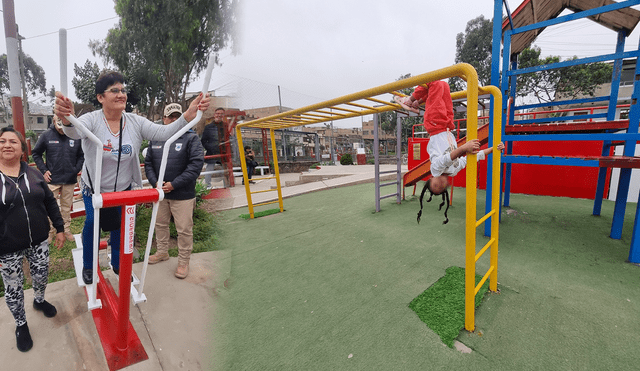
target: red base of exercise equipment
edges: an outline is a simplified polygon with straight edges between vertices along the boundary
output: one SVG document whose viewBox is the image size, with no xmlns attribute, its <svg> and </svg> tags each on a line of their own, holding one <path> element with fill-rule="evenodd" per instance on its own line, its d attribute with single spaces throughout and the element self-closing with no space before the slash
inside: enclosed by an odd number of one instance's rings
<svg viewBox="0 0 640 371">
<path fill-rule="evenodd" d="M 110 371 L 114 371 L 145 360 L 149 358 L 141 342 L 130 321 L 128 321 L 128 326 L 127 341 L 125 349 L 119 349 L 117 345 L 120 336 L 118 332 L 117 321 L 118 298 L 111 284 L 104 277 L 101 271 L 98 271 L 99 281 L 97 285 L 97 297 L 101 299 L 102 308 L 94 309 L 92 313 L 98 334 L 100 338 L 107 362 Z M 126 295 L 130 295 L 127 291 Z"/>
<path fill-rule="evenodd" d="M 231 194 L 228 188 L 216 188 L 216 189 L 212 189 L 207 195 L 203 196 L 203 199 L 222 199 L 231 198 Z"/>
</svg>

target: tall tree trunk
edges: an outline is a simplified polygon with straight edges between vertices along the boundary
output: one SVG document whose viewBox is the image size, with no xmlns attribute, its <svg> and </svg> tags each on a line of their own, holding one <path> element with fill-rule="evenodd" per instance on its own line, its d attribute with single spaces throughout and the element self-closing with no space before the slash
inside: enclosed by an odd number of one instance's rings
<svg viewBox="0 0 640 371">
<path fill-rule="evenodd" d="M 147 114 L 147 117 L 148 119 L 153 121 L 154 115 L 153 117 L 153 113 L 155 105 L 155 97 L 151 97 L 150 99 L 149 106 Z"/>
</svg>

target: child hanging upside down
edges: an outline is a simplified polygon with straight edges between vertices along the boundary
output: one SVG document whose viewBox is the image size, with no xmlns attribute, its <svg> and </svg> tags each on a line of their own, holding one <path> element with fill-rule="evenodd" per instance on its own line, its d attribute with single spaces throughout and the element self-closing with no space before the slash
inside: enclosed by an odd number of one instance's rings
<svg viewBox="0 0 640 371">
<path fill-rule="evenodd" d="M 420 198 L 421 209 L 418 214 L 417 219 L 419 223 L 422 212 L 422 200 L 427 188 L 431 194 L 427 202 L 431 201 L 433 195 L 443 195 L 443 201 L 440 208 L 446 203 L 445 218 L 444 225 L 448 222 L 447 212 L 449 207 L 448 196 L 449 176 L 454 176 L 467 166 L 466 154 L 477 154 L 477 161 L 484 160 L 488 154 L 492 152 L 493 147 L 480 151 L 480 142 L 476 139 L 470 140 L 458 148 L 455 138 L 451 132 L 455 127 L 453 123 L 453 105 L 448 84 L 443 81 L 435 81 L 427 84 L 427 88 L 419 85 L 410 96 L 397 98 L 398 102 L 412 108 L 417 108 L 424 102 L 424 120 L 423 125 L 430 136 L 427 148 L 431 163 L 430 167 L 432 176 L 426 183 L 421 193 Z M 496 147 L 499 151 L 503 150 L 504 146 L 502 142 Z"/>
</svg>

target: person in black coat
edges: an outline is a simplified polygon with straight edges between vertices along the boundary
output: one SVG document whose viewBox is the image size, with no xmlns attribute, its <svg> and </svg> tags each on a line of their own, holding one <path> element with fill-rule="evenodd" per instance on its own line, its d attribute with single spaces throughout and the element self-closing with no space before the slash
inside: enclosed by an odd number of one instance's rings
<svg viewBox="0 0 640 371">
<path fill-rule="evenodd" d="M 221 153 L 220 146 L 221 138 L 223 138 L 223 122 L 225 111 L 223 108 L 219 107 L 214 111 L 214 121 L 204 127 L 201 141 L 203 146 L 206 151 L 206 156 L 215 155 L 220 155 Z M 206 164 L 207 162 L 206 172 L 213 171 L 216 167 L 220 168 L 222 167 L 220 158 L 205 159 Z M 211 187 L 211 174 L 205 174 L 205 184 L 209 187 Z"/>
<path fill-rule="evenodd" d="M 165 142 L 150 142 L 145 158 L 145 172 L 148 180 L 153 187 L 162 189 L 164 193 L 164 198 L 159 204 L 155 227 L 157 250 L 155 254 L 149 257 L 149 264 L 155 264 L 169 259 L 168 250 L 170 220 L 172 214 L 178 235 L 178 264 L 174 275 L 179 278 L 184 278 L 188 275 L 190 257 L 193 247 L 193 212 L 195 205 L 195 185 L 204 164 L 203 149 L 196 133 L 190 129 L 170 145 L 165 173 L 162 185 L 157 185 Z M 182 107 L 176 103 L 170 103 L 164 110 L 163 124 L 167 125 L 179 118 L 182 113 Z"/>
<path fill-rule="evenodd" d="M 64 233 L 67 240 L 72 242 L 73 236 L 70 230 L 71 219 L 70 214 L 78 174 L 81 170 L 84 162 L 84 156 L 81 147 L 81 140 L 75 140 L 68 137 L 63 133 L 61 120 L 54 116 L 54 125 L 41 135 L 32 151 L 33 160 L 43 176 L 53 194 L 60 200 L 60 210 L 64 223 Z M 56 231 L 52 224 L 48 238 L 53 241 Z M 43 156 L 46 152 L 46 161 L 43 160 Z"/>
<path fill-rule="evenodd" d="M 64 224 L 56 200 L 38 169 L 29 167 L 21 158 L 26 151 L 26 143 L 22 135 L 11 128 L 1 128 L 0 133 L 0 271 L 5 289 L 5 301 L 13 316 L 16 324 L 15 332 L 18 351 L 27 352 L 33 345 L 25 315 L 23 285 L 24 280 L 23 261 L 26 256 L 28 261 L 34 290 L 34 309 L 43 312 L 46 317 L 54 317 L 57 313 L 57 309 L 43 298 L 48 281 L 49 245 L 47 240 L 50 218 L 57 232 L 54 245 L 59 249 L 64 243 Z"/>
</svg>

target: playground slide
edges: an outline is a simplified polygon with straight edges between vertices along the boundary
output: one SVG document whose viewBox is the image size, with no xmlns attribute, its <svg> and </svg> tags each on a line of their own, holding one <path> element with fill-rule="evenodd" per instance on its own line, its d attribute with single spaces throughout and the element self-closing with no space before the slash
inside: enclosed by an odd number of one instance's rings
<svg viewBox="0 0 640 371">
<path fill-rule="evenodd" d="M 430 159 L 427 159 L 408 172 L 403 176 L 403 186 L 406 187 L 412 186 L 422 179 L 430 174 Z M 481 145 L 487 144 L 488 140 L 489 128 L 489 124 L 485 124 L 478 128 L 478 138 L 480 141 Z M 460 146 L 466 142 L 466 136 L 457 140 L 457 145 Z"/>
</svg>

